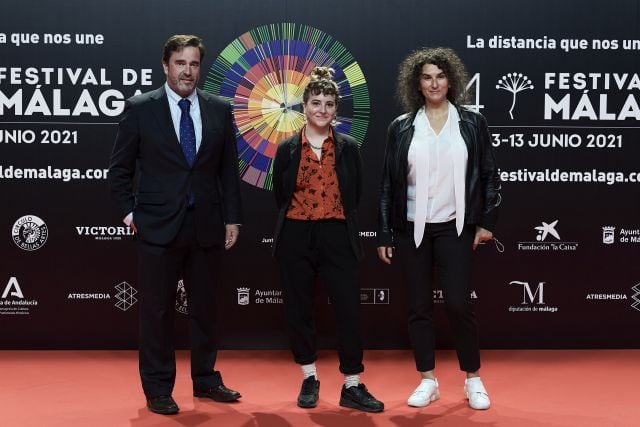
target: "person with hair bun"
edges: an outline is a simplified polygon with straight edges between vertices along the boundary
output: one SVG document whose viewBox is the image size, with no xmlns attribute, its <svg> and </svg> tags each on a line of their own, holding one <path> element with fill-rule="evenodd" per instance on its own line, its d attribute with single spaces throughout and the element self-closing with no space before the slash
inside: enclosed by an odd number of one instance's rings
<svg viewBox="0 0 640 427">
<path fill-rule="evenodd" d="M 299 407 L 312 408 L 317 406 L 320 384 L 316 370 L 317 351 L 314 321 L 312 317 L 315 280 L 319 279 L 325 285 L 336 317 L 337 333 L 337 346 L 340 364 L 339 369 L 345 375 L 339 405 L 369 412 L 382 412 L 385 405 L 373 397 L 360 381 L 360 375 L 364 370 L 359 310 L 360 306 L 360 292 L 357 269 L 363 253 L 358 231 L 357 210 L 362 188 L 362 167 L 358 144 L 351 136 L 337 132 L 332 125 L 336 118 L 339 96 L 338 85 L 332 79 L 333 69 L 316 66 L 310 73 L 310 79 L 303 92 L 302 106 L 306 123 L 302 130 L 280 143 L 273 164 L 273 190 L 278 209 L 278 214 L 273 246 L 273 253 L 280 267 L 288 332 L 295 362 L 301 365 L 304 378 L 297 402 Z"/>
<path fill-rule="evenodd" d="M 404 276 L 409 304 L 409 333 L 421 382 L 407 400 L 409 406 L 422 407 L 439 398 L 439 387 L 435 374 L 435 344 L 433 310 L 433 273 L 436 265 L 444 295 L 444 304 L 454 337 L 460 369 L 466 373 L 464 392 L 472 409 L 489 409 L 490 400 L 479 374 L 480 362 L 478 327 L 470 296 L 472 254 L 478 245 L 492 239 L 501 200 L 498 170 L 485 118 L 480 114 L 463 107 L 467 77 L 464 65 L 454 51 L 448 48 L 417 49 L 401 63 L 398 79 L 398 95 L 406 112 L 391 123 L 388 129 L 379 197 L 378 257 L 386 264 L 397 258 Z"/>
</svg>

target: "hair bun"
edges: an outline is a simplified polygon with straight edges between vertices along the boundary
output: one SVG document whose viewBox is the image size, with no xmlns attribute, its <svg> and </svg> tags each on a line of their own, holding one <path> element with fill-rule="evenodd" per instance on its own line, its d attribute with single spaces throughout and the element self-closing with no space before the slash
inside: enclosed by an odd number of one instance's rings
<svg viewBox="0 0 640 427">
<path fill-rule="evenodd" d="M 334 69 L 327 67 L 321 67 L 315 66 L 310 73 L 310 77 L 311 81 L 328 80 L 332 80 L 333 74 L 335 71 Z"/>
</svg>

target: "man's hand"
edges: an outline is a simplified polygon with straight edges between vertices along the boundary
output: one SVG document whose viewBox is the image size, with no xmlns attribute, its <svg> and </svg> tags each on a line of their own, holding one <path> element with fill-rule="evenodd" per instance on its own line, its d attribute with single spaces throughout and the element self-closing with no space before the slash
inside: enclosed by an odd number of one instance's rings
<svg viewBox="0 0 640 427">
<path fill-rule="evenodd" d="M 231 249 L 235 244 L 238 238 L 239 234 L 239 226 L 235 224 L 225 224 L 226 231 L 225 240 L 225 250 Z"/>
</svg>

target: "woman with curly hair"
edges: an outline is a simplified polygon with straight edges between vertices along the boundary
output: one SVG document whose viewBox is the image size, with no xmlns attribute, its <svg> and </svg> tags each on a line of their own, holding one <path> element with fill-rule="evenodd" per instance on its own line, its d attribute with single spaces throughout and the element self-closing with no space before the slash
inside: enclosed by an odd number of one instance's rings
<svg viewBox="0 0 640 427">
<path fill-rule="evenodd" d="M 470 297 L 472 251 L 480 244 L 492 238 L 500 201 L 500 182 L 486 121 L 482 115 L 462 107 L 467 79 L 465 68 L 458 56 L 450 48 L 431 48 L 414 51 L 400 65 L 398 80 L 398 96 L 406 112 L 391 123 L 388 130 L 379 199 L 378 257 L 389 265 L 394 255 L 403 268 L 410 307 L 408 326 L 417 368 L 422 381 L 408 399 L 408 406 L 423 407 L 440 397 L 435 371 L 435 349 L 432 271 L 437 267 L 444 294 L 446 312 L 452 328 L 460 369 L 466 373 L 464 392 L 472 409 L 489 409 L 490 400 L 479 374 L 480 362 L 478 328 Z"/>
<path fill-rule="evenodd" d="M 312 408 L 318 404 L 320 382 L 317 378 L 315 362 L 317 358 L 314 321 L 312 315 L 315 280 L 319 278 L 325 285 L 336 315 L 338 352 L 340 363 L 339 369 L 345 375 L 339 405 L 369 412 L 382 412 L 384 407 L 383 403 L 374 398 L 360 381 L 360 373 L 364 371 L 359 312 L 360 304 L 360 291 L 357 279 L 358 262 L 363 256 L 356 215 L 362 187 L 361 159 L 357 142 L 351 137 L 337 132 L 332 125 L 336 118 L 339 95 L 338 85 L 332 80 L 332 69 L 317 66 L 311 71 L 310 80 L 303 93 L 303 109 L 306 123 L 301 131 L 280 143 L 273 164 L 273 189 L 279 211 L 274 240 L 274 254 L 280 266 L 287 324 L 294 359 L 301 367 L 304 378 L 297 402 L 299 407 Z"/>
</svg>

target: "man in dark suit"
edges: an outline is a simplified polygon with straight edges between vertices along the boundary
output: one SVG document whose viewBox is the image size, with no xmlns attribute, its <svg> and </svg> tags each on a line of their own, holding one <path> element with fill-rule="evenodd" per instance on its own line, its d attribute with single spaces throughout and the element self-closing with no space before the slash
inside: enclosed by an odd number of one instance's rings
<svg viewBox="0 0 640 427">
<path fill-rule="evenodd" d="M 214 370 L 217 348 L 214 332 L 215 318 L 215 286 L 223 248 L 229 250 L 238 239 L 241 209 L 236 146 L 230 105 L 226 101 L 196 88 L 204 52 L 202 40 L 196 36 L 175 35 L 165 43 L 162 63 L 167 82 L 159 89 L 127 99 L 123 118 L 120 122 L 110 161 L 109 178 L 112 197 L 125 221 L 138 235 L 140 311 L 139 334 L 139 368 L 148 408 L 155 413 L 174 414 L 180 410 L 171 396 L 176 374 L 173 336 L 173 317 L 177 284 L 182 277 L 187 292 L 191 351 L 191 374 L 195 396 L 226 402 L 237 400 L 241 394 L 225 387 L 219 372 Z"/>
</svg>

